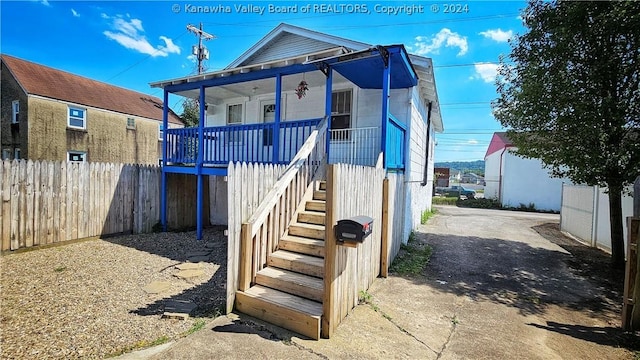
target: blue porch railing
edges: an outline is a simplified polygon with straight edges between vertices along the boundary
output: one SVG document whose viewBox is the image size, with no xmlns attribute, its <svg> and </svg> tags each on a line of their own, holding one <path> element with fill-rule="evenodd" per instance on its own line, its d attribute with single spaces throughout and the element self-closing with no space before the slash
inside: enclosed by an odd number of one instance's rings
<svg viewBox="0 0 640 360">
<path fill-rule="evenodd" d="M 203 127 L 203 164 L 226 165 L 230 162 L 289 163 L 304 143 L 306 139 L 316 127 L 321 119 L 310 119 L 306 120 L 280 122 L 275 137 L 276 123 L 269 123 L 207 127 Z M 167 144 L 164 159 L 165 163 L 172 163 L 191 164 L 196 163 L 198 152 L 198 136 L 199 128 L 167 129 Z M 276 154 L 274 154 L 274 143 L 275 139 L 279 141 Z"/>
<path fill-rule="evenodd" d="M 405 170 L 405 142 L 406 126 L 398 121 L 395 117 L 389 114 L 386 137 L 386 149 L 383 149 L 385 156 L 386 168 L 390 170 Z"/>
</svg>

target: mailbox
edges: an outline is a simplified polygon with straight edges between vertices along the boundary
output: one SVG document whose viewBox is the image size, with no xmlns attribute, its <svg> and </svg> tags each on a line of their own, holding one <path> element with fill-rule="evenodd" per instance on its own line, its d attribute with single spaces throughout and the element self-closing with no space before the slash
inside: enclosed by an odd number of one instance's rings
<svg viewBox="0 0 640 360">
<path fill-rule="evenodd" d="M 363 242 L 366 237 L 371 234 L 373 225 L 373 218 L 366 216 L 356 216 L 351 218 L 338 221 L 335 227 L 335 234 L 338 242 L 344 242 L 359 243 Z"/>
</svg>

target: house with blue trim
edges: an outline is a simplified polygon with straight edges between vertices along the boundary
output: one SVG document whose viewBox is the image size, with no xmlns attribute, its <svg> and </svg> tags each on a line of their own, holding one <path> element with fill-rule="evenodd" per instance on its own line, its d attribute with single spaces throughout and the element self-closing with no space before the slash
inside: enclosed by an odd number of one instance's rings
<svg viewBox="0 0 640 360">
<path fill-rule="evenodd" d="M 310 135 L 323 131 L 323 162 L 330 164 L 344 163 L 365 166 L 382 166 L 388 177 L 393 177 L 402 191 L 396 202 L 395 221 L 401 225 L 404 242 L 418 225 L 422 211 L 430 210 L 433 186 L 435 133 L 444 131 L 431 59 L 410 54 L 402 44 L 383 45 L 363 43 L 286 24 L 280 24 L 222 70 L 155 82 L 150 85 L 163 90 L 165 107 L 163 145 L 161 223 L 166 225 L 166 178 L 169 173 L 191 174 L 197 177 L 198 200 L 204 198 L 203 185 L 206 181 L 215 186 L 223 186 L 230 164 L 239 162 L 288 165 L 295 159 Z M 169 94 L 197 99 L 201 105 L 199 127 L 171 129 L 167 126 Z M 223 225 L 226 215 L 226 199 L 217 198 L 211 205 L 212 220 Z M 324 220 L 317 217 L 305 216 L 312 224 L 307 228 L 324 235 Z M 320 257 L 323 251 L 310 247 L 322 245 L 307 241 L 305 246 L 309 252 L 300 256 Z M 294 278 L 304 272 L 292 265 L 283 267 L 282 271 L 291 271 L 280 278 Z M 198 219 L 197 237 L 202 238 L 202 200 L 196 203 Z M 314 328 L 307 336 L 318 337 Z M 317 302 L 321 297 L 307 296 Z M 322 187 L 314 187 L 315 193 L 319 193 Z M 284 293 L 296 293 L 289 287 Z M 304 238 L 303 231 L 294 237 Z M 297 283 L 312 283 L 308 282 L 297 279 Z M 257 308 L 275 310 L 267 306 Z"/>
</svg>

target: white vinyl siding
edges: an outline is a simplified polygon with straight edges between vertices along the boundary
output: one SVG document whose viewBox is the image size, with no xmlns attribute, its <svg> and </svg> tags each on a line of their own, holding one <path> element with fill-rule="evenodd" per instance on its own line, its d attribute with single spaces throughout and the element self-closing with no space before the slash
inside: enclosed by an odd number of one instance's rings
<svg viewBox="0 0 640 360">
<path fill-rule="evenodd" d="M 320 51 L 337 47 L 335 46 L 337 45 L 289 33 L 283 33 L 275 39 L 267 46 L 261 49 L 256 53 L 242 63 L 241 66 L 266 62 L 296 56 L 302 54 L 306 54 Z"/>
</svg>

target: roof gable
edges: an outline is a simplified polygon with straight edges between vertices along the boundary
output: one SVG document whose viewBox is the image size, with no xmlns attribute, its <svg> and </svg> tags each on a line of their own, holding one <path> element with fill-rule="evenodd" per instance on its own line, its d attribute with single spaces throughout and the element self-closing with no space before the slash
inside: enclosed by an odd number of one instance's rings
<svg viewBox="0 0 640 360">
<path fill-rule="evenodd" d="M 16 80 L 28 94 L 54 99 L 140 117 L 162 121 L 163 104 L 161 100 L 152 96 L 108 84 L 10 56 L 2 55 L 2 61 Z M 169 122 L 178 124 L 182 124 L 176 114 L 169 111 Z"/>
<path fill-rule="evenodd" d="M 337 47 L 344 47 L 351 50 L 363 50 L 371 47 L 371 45 L 331 35 L 318 32 L 287 24 L 281 23 L 239 57 L 226 67 L 227 69 L 286 58 L 293 55 L 297 55 L 319 51 Z"/>
<path fill-rule="evenodd" d="M 496 152 L 509 147 L 513 147 L 513 144 L 509 138 L 507 137 L 506 132 L 495 132 L 493 135 L 486 153 L 485 155 L 485 159 L 490 155 Z"/>
</svg>

